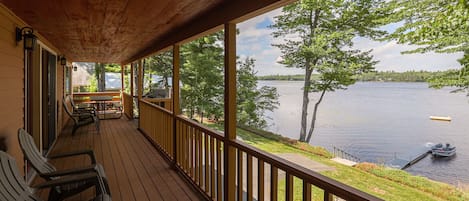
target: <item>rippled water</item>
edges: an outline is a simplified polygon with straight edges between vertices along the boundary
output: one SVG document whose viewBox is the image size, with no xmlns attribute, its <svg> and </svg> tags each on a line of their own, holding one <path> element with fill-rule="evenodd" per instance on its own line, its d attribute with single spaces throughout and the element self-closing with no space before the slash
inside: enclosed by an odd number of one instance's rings
<svg viewBox="0 0 469 201">
<path fill-rule="evenodd" d="M 464 183 L 469 183 L 469 174 L 466 169 L 469 165 L 469 124 L 469 107 L 468 98 L 462 93 L 449 93 L 451 89 L 434 90 L 428 88 L 426 83 L 397 83 L 367 82 L 354 84 L 347 90 L 327 93 L 319 109 L 317 125 L 310 144 L 323 146 L 331 150 L 333 146 L 341 148 L 365 161 L 374 162 L 384 162 L 394 158 L 409 159 L 420 150 L 424 149 L 433 143 L 442 142 L 449 142 L 457 147 L 457 155 L 451 158 L 434 158 L 429 156 L 406 170 L 412 174 L 425 176 L 437 180 L 453 184 Z M 266 115 L 271 118 L 268 130 L 293 138 L 299 137 L 302 96 L 302 82 L 294 81 L 263 81 L 259 84 L 277 87 L 280 97 L 280 107 L 272 113 Z M 452 116 L 452 122 L 433 121 L 429 119 L 429 115 L 444 116 Z M 311 101 L 315 100 L 316 96 L 311 96 Z"/>
</svg>

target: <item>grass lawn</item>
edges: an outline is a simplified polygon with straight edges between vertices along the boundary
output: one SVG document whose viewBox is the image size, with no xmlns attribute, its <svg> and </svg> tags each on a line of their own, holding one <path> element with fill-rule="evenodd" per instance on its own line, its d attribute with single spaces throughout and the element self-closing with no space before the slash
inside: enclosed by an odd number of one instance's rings
<svg viewBox="0 0 469 201">
<path fill-rule="evenodd" d="M 428 201 L 451 200 L 465 201 L 469 200 L 469 191 L 456 188 L 456 187 L 445 183 L 433 181 L 424 177 L 414 176 L 402 170 L 393 169 L 368 163 L 362 163 L 354 167 L 349 167 L 330 160 L 331 156 L 325 149 L 318 147 L 313 147 L 305 143 L 296 142 L 277 135 L 266 132 L 255 132 L 259 134 L 238 128 L 237 133 L 242 140 L 249 144 L 267 152 L 274 153 L 296 153 L 301 154 L 313 160 L 335 168 L 337 170 L 320 172 L 324 175 L 361 190 L 386 200 L 397 201 Z M 294 200 L 301 200 L 302 184 L 300 180 L 295 179 L 294 185 L 295 193 Z M 285 180 L 279 180 L 279 198 L 284 200 L 284 192 Z M 318 189 L 313 189 L 314 200 L 322 200 L 322 191 Z M 223 129 L 218 125 L 212 124 L 207 126 L 217 129 Z"/>
</svg>

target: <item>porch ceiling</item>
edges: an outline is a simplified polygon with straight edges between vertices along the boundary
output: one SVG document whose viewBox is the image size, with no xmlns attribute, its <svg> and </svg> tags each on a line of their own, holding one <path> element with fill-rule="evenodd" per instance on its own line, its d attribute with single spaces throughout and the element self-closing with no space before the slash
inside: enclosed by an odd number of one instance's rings
<svg viewBox="0 0 469 201">
<path fill-rule="evenodd" d="M 235 1 L 231 0 L 150 0 L 54 0 L 42 1 L 20 0 L 0 0 L 6 6 L 53 44 L 66 56 L 69 61 L 83 61 L 106 62 L 125 63 L 135 60 L 172 44 L 213 28 L 230 21 L 239 20 L 248 15 L 252 15 L 267 11 L 285 4 L 292 0 L 239 0 Z"/>
</svg>

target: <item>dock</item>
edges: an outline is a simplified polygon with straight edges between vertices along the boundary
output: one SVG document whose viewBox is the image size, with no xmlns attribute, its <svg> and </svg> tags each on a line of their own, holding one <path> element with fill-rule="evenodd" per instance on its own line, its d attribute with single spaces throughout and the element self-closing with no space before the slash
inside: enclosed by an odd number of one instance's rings
<svg viewBox="0 0 469 201">
<path fill-rule="evenodd" d="M 390 161 L 386 162 L 386 166 L 403 170 L 415 164 L 427 156 L 427 155 L 431 153 L 431 150 L 426 150 L 425 152 L 418 154 L 413 157 L 409 160 L 398 158 L 396 158 Z"/>
</svg>

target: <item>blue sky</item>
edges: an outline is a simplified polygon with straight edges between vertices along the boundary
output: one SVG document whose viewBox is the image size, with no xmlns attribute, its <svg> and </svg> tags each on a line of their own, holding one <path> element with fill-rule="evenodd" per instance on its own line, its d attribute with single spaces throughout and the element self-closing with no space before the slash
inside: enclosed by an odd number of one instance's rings
<svg viewBox="0 0 469 201">
<path fill-rule="evenodd" d="M 281 8 L 262 15 L 261 15 L 237 25 L 240 32 L 237 38 L 237 53 L 242 58 L 248 56 L 256 59 L 256 70 L 259 75 L 284 74 L 302 74 L 304 70 L 292 68 L 286 68 L 277 62 L 281 59 L 281 51 L 277 48 L 270 45 L 274 43 L 281 43 L 283 39 L 273 38 L 271 34 L 273 30 L 267 27 L 274 22 L 274 16 L 281 14 Z M 378 42 L 363 38 L 354 38 L 354 47 L 363 50 L 368 50 L 373 49 L 372 54 L 374 55 L 374 59 L 380 61 L 376 66 L 376 70 L 381 71 L 387 71 L 392 70 L 400 72 L 411 70 L 424 70 L 433 71 L 460 68 L 460 64 L 456 60 L 462 56 L 462 53 L 452 54 L 439 54 L 435 53 L 417 54 L 409 54 L 403 55 L 399 52 L 414 49 L 416 46 L 403 45 L 397 44 L 393 41 L 387 42 Z M 389 31 L 396 28 L 400 24 L 391 24 L 382 28 Z"/>
</svg>

